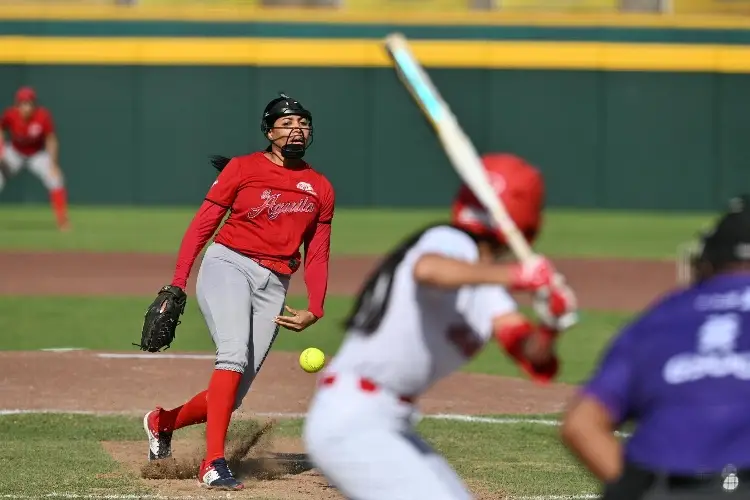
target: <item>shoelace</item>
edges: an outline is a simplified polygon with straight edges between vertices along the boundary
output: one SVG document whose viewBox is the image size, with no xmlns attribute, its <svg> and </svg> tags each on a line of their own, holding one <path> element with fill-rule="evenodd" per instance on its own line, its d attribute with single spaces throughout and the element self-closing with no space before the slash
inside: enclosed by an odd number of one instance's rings
<svg viewBox="0 0 750 500">
<path fill-rule="evenodd" d="M 233 478 L 232 472 L 231 472 L 225 459 L 217 459 L 212 464 L 213 467 L 219 475 L 220 478 L 224 479 Z"/>
</svg>

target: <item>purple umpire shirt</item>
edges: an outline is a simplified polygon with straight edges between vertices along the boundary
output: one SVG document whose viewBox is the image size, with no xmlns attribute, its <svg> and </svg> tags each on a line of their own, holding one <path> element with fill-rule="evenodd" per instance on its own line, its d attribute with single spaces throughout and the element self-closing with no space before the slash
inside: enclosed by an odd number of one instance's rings
<svg viewBox="0 0 750 500">
<path fill-rule="evenodd" d="M 594 374 L 582 390 L 602 403 L 617 423 L 633 420 L 637 428 L 624 447 L 626 460 L 652 470 L 675 473 L 720 472 L 728 463 L 740 468 L 750 468 L 750 274 L 726 274 L 717 276 L 697 286 L 669 294 L 647 310 L 613 339 Z"/>
</svg>

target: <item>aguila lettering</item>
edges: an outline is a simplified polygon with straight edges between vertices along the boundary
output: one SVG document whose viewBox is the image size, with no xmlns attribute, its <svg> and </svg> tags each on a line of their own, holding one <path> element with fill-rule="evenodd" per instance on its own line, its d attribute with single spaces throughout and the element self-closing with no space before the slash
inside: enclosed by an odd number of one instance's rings
<svg viewBox="0 0 750 500">
<path fill-rule="evenodd" d="M 278 201 L 282 193 L 273 193 L 272 190 L 265 190 L 261 195 L 261 199 L 263 200 L 263 204 L 257 207 L 250 209 L 248 213 L 248 218 L 252 219 L 266 212 L 268 219 L 274 220 L 282 214 L 289 213 L 312 213 L 316 211 L 316 204 L 308 195 L 296 201 L 282 202 Z"/>
</svg>

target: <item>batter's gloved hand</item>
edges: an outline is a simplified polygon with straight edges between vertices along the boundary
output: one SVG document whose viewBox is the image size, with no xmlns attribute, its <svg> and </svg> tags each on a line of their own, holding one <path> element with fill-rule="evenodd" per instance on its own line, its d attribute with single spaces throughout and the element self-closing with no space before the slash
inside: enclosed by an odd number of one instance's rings
<svg viewBox="0 0 750 500">
<path fill-rule="evenodd" d="M 180 324 L 179 317 L 184 313 L 187 297 L 184 291 L 179 287 L 172 285 L 168 285 L 161 288 L 156 298 L 146 311 L 140 344 L 134 344 L 144 351 L 153 352 L 158 352 L 163 349 L 168 349 L 175 337 L 176 327 Z"/>
<path fill-rule="evenodd" d="M 555 349 L 557 333 L 548 329 L 542 325 L 536 325 L 524 316 L 522 320 L 503 324 L 494 332 L 494 336 L 504 350 L 533 381 L 540 384 L 546 384 L 552 381 L 557 376 L 560 365 Z"/>
<path fill-rule="evenodd" d="M 511 279 L 510 288 L 514 291 L 535 291 L 542 287 L 547 286 L 551 284 L 556 271 L 553 265 L 546 257 L 539 255 L 535 255 L 526 262 L 514 264 L 511 270 Z"/>
<path fill-rule="evenodd" d="M 564 278 L 559 274 L 555 276 L 551 285 L 542 287 L 536 290 L 533 297 L 533 308 L 540 324 L 549 329 L 556 332 L 561 332 L 568 329 L 573 326 L 578 322 L 577 306 L 577 300 L 573 291 L 565 282 Z"/>
</svg>

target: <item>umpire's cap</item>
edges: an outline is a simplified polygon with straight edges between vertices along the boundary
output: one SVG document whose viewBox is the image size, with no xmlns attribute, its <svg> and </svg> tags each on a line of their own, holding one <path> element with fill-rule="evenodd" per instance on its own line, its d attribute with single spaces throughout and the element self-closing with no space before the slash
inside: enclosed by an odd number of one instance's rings
<svg viewBox="0 0 750 500">
<path fill-rule="evenodd" d="M 700 235 L 700 241 L 695 257 L 696 266 L 703 262 L 709 264 L 714 272 L 718 271 L 725 265 L 736 262 L 750 261 L 750 195 L 742 194 L 729 200 L 727 211 L 721 216 L 714 227 Z"/>
</svg>

